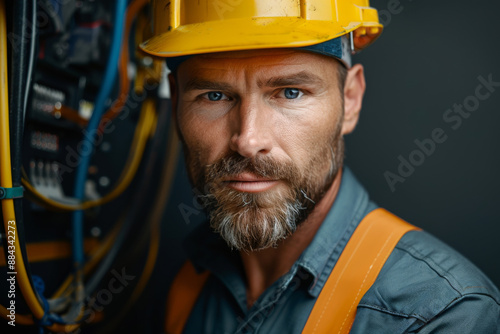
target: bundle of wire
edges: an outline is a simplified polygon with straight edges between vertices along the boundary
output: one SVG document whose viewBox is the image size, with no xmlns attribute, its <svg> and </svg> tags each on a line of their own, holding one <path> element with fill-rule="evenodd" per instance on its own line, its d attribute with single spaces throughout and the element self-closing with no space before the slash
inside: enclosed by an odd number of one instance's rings
<svg viewBox="0 0 500 334">
<path fill-rule="evenodd" d="M 136 216 L 133 211 L 122 219 L 99 246 L 91 252 L 89 261 L 84 265 L 83 246 L 83 209 L 103 204 L 115 198 L 127 188 L 136 173 L 148 139 L 154 131 L 156 123 L 155 103 L 147 99 L 143 105 L 126 165 L 114 189 L 104 197 L 93 201 L 84 201 L 85 182 L 91 153 L 81 157 L 75 185 L 75 196 L 81 200 L 79 204 L 68 204 L 50 200 L 40 193 L 25 179 L 22 184 L 42 203 L 54 209 L 67 210 L 76 210 L 73 215 L 73 251 L 74 273 L 68 277 L 49 301 L 42 299 L 32 287 L 26 255 L 19 233 L 16 236 L 16 268 L 20 289 L 33 315 L 16 314 L 16 322 L 23 325 L 36 324 L 58 332 L 71 332 L 77 329 L 82 321 L 83 298 L 94 291 L 113 262 Z M 116 6 L 112 45 L 103 82 L 95 103 L 95 108 L 86 128 L 88 133 L 97 132 L 101 118 L 111 119 L 116 116 L 125 103 L 130 84 L 125 70 L 128 62 L 128 43 L 121 43 L 123 32 L 123 18 L 126 18 L 125 36 L 128 36 L 134 18 L 142 7 L 147 4 L 148 0 L 134 0 L 128 8 L 126 16 L 124 14 L 126 1 L 119 1 Z M 0 179 L 2 187 L 9 188 L 13 185 L 10 170 L 14 171 L 20 184 L 21 152 L 20 148 L 27 102 L 28 90 L 18 89 L 18 98 L 13 100 L 22 106 L 21 112 L 15 113 L 16 123 L 9 122 L 8 87 L 4 84 L 0 97 L 1 133 L 0 142 L 1 152 Z M 162 187 L 149 220 L 152 224 L 149 232 L 151 240 L 144 270 L 138 283 L 120 317 L 116 318 L 114 324 L 128 310 L 144 289 L 154 267 L 159 246 L 159 226 L 163 205 L 168 197 L 177 155 L 178 144 L 172 127 L 169 132 L 168 167 L 163 169 Z M 116 65 L 122 44 L 122 51 L 120 62 L 120 94 L 116 103 L 103 115 L 105 101 L 110 94 L 116 74 Z M 2 200 L 2 211 L 4 215 L 4 225 L 7 230 L 8 221 L 16 220 L 16 212 L 20 211 L 11 200 Z M 32 44 L 26 75 L 21 70 L 16 74 L 25 81 L 20 80 L 19 85 L 29 87 L 35 48 Z M 16 145 L 14 151 L 13 166 L 10 161 L 11 153 L 9 149 L 10 132 L 4 127 L 14 124 Z M 7 82 L 7 62 L 5 54 L 2 54 L 0 63 L 2 84 Z M 0 47 L 6 51 L 6 26 L 1 26 L 0 31 Z M 100 261 L 100 265 L 84 287 L 83 283 L 83 275 L 87 275 Z M 0 22 L 5 22 L 5 0 L 0 0 Z M 165 139 L 155 133 L 153 146 L 158 147 Z M 36 18 L 36 1 L 32 0 L 32 16 Z M 0 314 L 5 317 L 8 313 L 5 307 L 0 305 Z M 151 158 L 146 169 L 151 169 L 156 160 Z M 68 310 L 69 305 L 69 310 L 62 316 L 52 313 Z M 159 124 L 166 124 L 165 114 Z M 22 222 L 20 222 L 18 231 L 22 231 Z M 134 205 L 131 210 L 137 209 L 140 205 Z M 32 43 L 36 40 L 32 34 Z M 139 182 L 144 185 L 149 182 Z"/>
<path fill-rule="evenodd" d="M 9 126 L 10 122 L 9 111 L 8 82 L 7 45 L 6 8 L 4 0 L 0 0 L 0 98 L 0 186 L 7 188 L 13 188 L 12 175 L 12 170 L 10 146 L 10 130 Z M 35 319 L 40 320 L 45 318 L 46 314 L 44 307 L 40 301 L 38 295 L 33 289 L 27 272 L 23 255 L 23 248 L 20 243 L 19 229 L 15 228 L 14 231 L 13 245 L 15 250 L 14 254 L 16 278 L 22 294 Z M 5 231 L 9 230 L 9 226 L 16 226 L 16 213 L 13 199 L 3 199 L 1 204 Z M 66 326 L 59 324 L 53 324 L 48 327 L 54 331 L 61 332 L 72 331 L 79 326 Z M 33 320 L 29 317 L 17 315 L 16 319 L 18 323 L 28 323 Z M 6 309 L 3 306 L 2 313 L 5 313 Z M 22 107 L 25 108 L 25 102 Z"/>
<path fill-rule="evenodd" d="M 111 92 L 117 72 L 116 64 L 118 63 L 123 34 L 123 30 L 126 6 L 126 0 L 117 0 L 114 18 L 113 34 L 110 53 L 108 59 L 105 73 L 103 77 L 102 84 L 94 104 L 94 109 L 86 130 L 91 136 L 85 136 L 82 140 L 82 147 L 87 146 L 86 154 L 81 155 L 78 167 L 76 172 L 75 189 L 74 197 L 81 200 L 85 195 L 85 187 L 88 169 L 93 149 L 91 139 L 98 129 L 105 107 L 105 102 Z M 75 277 L 74 285 L 76 286 L 74 298 L 75 302 L 69 312 L 71 318 L 77 319 L 83 310 L 85 293 L 83 285 L 83 265 L 85 260 L 83 248 L 83 226 L 84 214 L 82 210 L 73 212 L 72 223 L 73 268 Z"/>
<path fill-rule="evenodd" d="M 30 182 L 25 172 L 22 180 L 22 184 L 26 189 L 33 200 L 42 206 L 57 211 L 67 211 L 84 210 L 105 204 L 113 200 L 121 194 L 128 187 L 136 172 L 143 153 L 144 143 L 137 134 L 136 132 L 127 162 L 113 190 L 101 198 L 94 200 L 82 200 L 77 203 L 64 203 L 49 198 L 38 192 Z M 101 124 L 105 124 L 117 116 L 124 106 L 127 98 L 130 86 L 130 81 L 127 74 L 127 65 L 129 60 L 128 43 L 128 39 L 124 37 L 122 45 L 119 66 L 119 81 L 120 91 L 116 100 L 102 118 Z M 127 8 L 125 31 L 124 36 L 128 36 L 131 30 L 132 24 L 138 13 L 148 2 L 148 0 L 134 0 Z M 86 119 L 84 124 L 88 125 Z"/>
<path fill-rule="evenodd" d="M 33 323 L 33 317 L 40 325 L 44 325 L 51 330 L 59 332 L 69 332 L 75 330 L 78 326 L 77 321 L 83 305 L 83 288 L 77 288 L 78 293 L 75 297 L 75 302 L 65 319 L 58 317 L 49 318 L 46 303 L 42 303 L 33 288 L 25 264 L 23 248 L 20 243 L 19 229 L 15 229 L 14 244 L 15 250 L 15 268 L 19 287 L 34 317 L 17 315 L 18 324 L 26 324 Z M 8 93 L 7 52 L 7 45 L 6 10 L 4 0 L 0 0 L 0 80 L 1 84 L 0 95 L 0 185 L 5 188 L 13 188 L 12 170 L 20 175 L 20 164 L 11 165 Z M 126 0 L 117 1 L 115 16 L 115 23 L 113 35 L 113 41 L 103 85 L 95 104 L 96 108 L 86 130 L 93 133 L 99 124 L 100 117 L 103 113 L 105 100 L 110 93 L 116 73 L 116 68 L 112 65 L 117 63 L 120 49 L 123 30 L 123 19 L 125 15 Z M 73 247 L 76 283 L 82 287 L 83 241 L 82 225 L 77 213 L 73 222 Z M 2 204 L 2 210 L 5 230 L 9 230 L 9 225 L 16 222 L 16 212 L 13 199 L 3 199 Z M 75 196 L 82 198 L 84 186 L 90 156 L 84 156 L 81 161 L 75 188 Z M 27 93 L 23 101 L 22 115 L 18 112 L 14 114 L 19 118 L 16 123 L 21 129 L 21 138 L 23 121 L 26 110 Z M 35 18 L 36 2 L 33 0 L 33 14 Z M 4 316 L 7 310 L 2 306 L 0 310 Z M 27 78 L 31 77 L 31 67 L 29 67 Z M 20 148 L 13 153 L 20 155 Z M 32 45 L 31 54 L 35 51 Z M 33 60 L 32 58 L 29 65 L 32 66 Z"/>
</svg>

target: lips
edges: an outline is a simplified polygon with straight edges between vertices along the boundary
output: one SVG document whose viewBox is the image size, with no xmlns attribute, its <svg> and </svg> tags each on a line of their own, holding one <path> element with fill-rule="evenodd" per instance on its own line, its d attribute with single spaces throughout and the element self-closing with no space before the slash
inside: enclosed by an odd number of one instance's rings
<svg viewBox="0 0 500 334">
<path fill-rule="evenodd" d="M 272 179 L 263 177 L 250 173 L 242 173 L 235 176 L 231 176 L 223 179 L 223 182 L 229 187 L 237 191 L 253 193 L 262 192 L 270 189 L 279 183 L 279 180 Z"/>
</svg>

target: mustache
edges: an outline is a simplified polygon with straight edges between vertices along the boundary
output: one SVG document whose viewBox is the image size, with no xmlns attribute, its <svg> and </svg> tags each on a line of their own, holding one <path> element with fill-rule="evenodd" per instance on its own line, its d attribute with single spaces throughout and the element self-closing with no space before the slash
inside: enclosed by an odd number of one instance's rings
<svg viewBox="0 0 500 334">
<path fill-rule="evenodd" d="M 291 162 L 284 162 L 278 161 L 268 156 L 259 156 L 252 158 L 247 158 L 235 153 L 220 159 L 213 164 L 205 166 L 205 182 L 216 182 L 221 179 L 230 176 L 234 176 L 245 172 L 249 172 L 261 177 L 285 180 L 293 184 L 299 180 L 300 173 L 297 167 Z"/>
</svg>

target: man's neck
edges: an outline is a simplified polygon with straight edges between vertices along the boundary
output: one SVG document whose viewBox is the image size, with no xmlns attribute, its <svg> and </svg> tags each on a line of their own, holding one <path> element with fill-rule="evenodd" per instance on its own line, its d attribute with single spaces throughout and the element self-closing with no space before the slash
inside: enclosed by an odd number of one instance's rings
<svg viewBox="0 0 500 334">
<path fill-rule="evenodd" d="M 311 242 L 325 218 L 334 202 L 338 192 L 340 185 L 342 170 L 340 169 L 335 178 L 331 186 L 323 198 L 315 207 L 307 219 L 307 220 L 300 224 L 295 233 L 282 242 L 275 248 L 270 248 L 258 251 L 240 253 L 246 276 L 247 286 L 247 307 L 250 308 L 262 293 L 274 282 L 289 271 L 295 262 Z"/>
</svg>

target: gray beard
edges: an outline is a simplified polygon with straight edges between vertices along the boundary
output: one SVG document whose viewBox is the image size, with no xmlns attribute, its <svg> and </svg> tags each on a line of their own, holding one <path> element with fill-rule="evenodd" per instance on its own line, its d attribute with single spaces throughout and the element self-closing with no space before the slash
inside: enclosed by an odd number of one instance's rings
<svg viewBox="0 0 500 334">
<path fill-rule="evenodd" d="M 236 212 L 228 212 L 220 208 L 213 208 L 213 205 L 216 201 L 215 196 L 210 194 L 202 197 L 206 201 L 211 202 L 212 210 L 209 210 L 210 225 L 226 242 L 231 249 L 235 249 L 241 251 L 253 251 L 273 247 L 277 247 L 279 241 L 284 240 L 296 231 L 299 222 L 304 220 L 308 212 L 300 199 L 280 201 L 275 207 L 269 208 L 261 208 L 256 205 L 255 201 L 250 198 L 254 195 L 248 194 L 234 194 L 241 198 L 241 209 Z"/>
<path fill-rule="evenodd" d="M 256 161 L 254 165 L 248 165 L 245 159 L 233 159 L 227 158 L 214 168 L 213 175 L 202 174 L 195 178 L 199 189 L 206 189 L 199 197 L 207 211 L 210 221 L 210 225 L 227 243 L 231 249 L 249 252 L 277 246 L 279 242 L 287 238 L 297 230 L 301 223 L 305 221 L 314 208 L 316 203 L 320 201 L 333 182 L 335 177 L 342 166 L 344 155 L 344 143 L 338 128 L 331 145 L 327 145 L 316 155 L 317 159 L 311 161 L 309 166 L 305 170 L 309 175 L 302 175 L 293 167 L 287 168 L 274 162 L 262 163 Z M 269 193 L 242 193 L 210 182 L 220 179 L 224 175 L 236 174 L 245 170 L 249 170 L 263 176 L 274 176 L 278 179 L 284 178 L 289 183 L 285 190 L 281 190 Z M 327 157 L 328 165 L 324 164 Z"/>
</svg>

